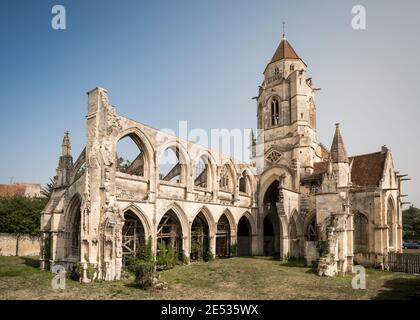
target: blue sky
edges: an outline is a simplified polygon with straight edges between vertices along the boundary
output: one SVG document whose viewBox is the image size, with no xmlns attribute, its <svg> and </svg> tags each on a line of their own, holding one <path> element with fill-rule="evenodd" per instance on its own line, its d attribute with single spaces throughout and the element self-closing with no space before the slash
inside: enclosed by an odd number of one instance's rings
<svg viewBox="0 0 420 320">
<path fill-rule="evenodd" d="M 237 0 L 189 1 L 185 0 L 149 1 L 63 1 L 0 0 L 0 183 L 7 183 L 12 176 L 17 181 L 46 183 L 55 173 L 63 132 L 70 130 L 74 158 L 83 149 L 85 136 L 86 92 L 98 85 L 107 88 L 112 102 L 121 114 L 158 128 L 178 128 L 178 120 L 187 120 L 190 128 L 255 128 L 256 116 L 255 94 L 262 79 L 262 73 L 278 44 L 282 33 L 282 21 L 286 21 L 287 38 L 307 65 L 316 85 L 323 89 L 317 94 L 318 139 L 330 147 L 335 122 L 341 122 L 341 128 L 348 153 L 352 155 L 378 151 L 384 143 L 392 149 L 397 169 L 414 179 L 404 186 L 409 200 L 420 206 L 420 170 L 416 159 L 420 159 L 418 122 L 420 114 L 417 95 L 420 48 L 418 20 L 419 1 L 251 1 Z M 367 30 L 357 32 L 351 28 L 351 8 L 357 4 L 365 5 L 367 12 Z M 51 7 L 56 4 L 64 5 L 67 12 L 67 29 L 59 31 L 51 29 Z"/>
</svg>

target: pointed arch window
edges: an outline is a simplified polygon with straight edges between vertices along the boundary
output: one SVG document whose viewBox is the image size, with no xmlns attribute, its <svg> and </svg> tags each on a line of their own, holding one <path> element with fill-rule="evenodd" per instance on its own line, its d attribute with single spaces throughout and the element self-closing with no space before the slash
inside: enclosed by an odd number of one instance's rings
<svg viewBox="0 0 420 320">
<path fill-rule="evenodd" d="M 226 165 L 224 165 L 221 170 L 219 180 L 219 186 L 220 188 L 225 190 L 229 190 L 231 186 L 231 179 L 229 171 L 229 167 Z"/>
<path fill-rule="evenodd" d="M 271 125 L 274 126 L 279 124 L 280 122 L 280 106 L 279 101 L 277 98 L 273 98 L 271 102 Z"/>
<path fill-rule="evenodd" d="M 316 222 L 315 217 L 314 217 L 309 224 L 307 228 L 307 241 L 316 241 L 317 239 Z"/>
<path fill-rule="evenodd" d="M 239 191 L 245 193 L 247 192 L 246 174 L 245 172 L 244 172 L 241 176 L 239 180 Z"/>
<path fill-rule="evenodd" d="M 362 214 L 358 212 L 354 216 L 354 251 L 357 252 L 364 252 L 367 250 L 368 238 L 368 220 L 365 215 Z"/>
</svg>

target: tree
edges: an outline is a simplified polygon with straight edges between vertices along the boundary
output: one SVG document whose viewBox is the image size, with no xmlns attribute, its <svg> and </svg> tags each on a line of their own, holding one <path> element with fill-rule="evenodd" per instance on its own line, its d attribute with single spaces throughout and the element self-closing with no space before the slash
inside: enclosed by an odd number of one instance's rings
<svg viewBox="0 0 420 320">
<path fill-rule="evenodd" d="M 29 198 L 21 196 L 17 196 L 9 198 L 0 198 L 0 232 L 9 233 L 13 233 L 18 235 L 27 234 L 35 236 L 40 234 L 40 222 L 41 212 L 44 208 L 48 200 L 45 198 Z"/>
<path fill-rule="evenodd" d="M 406 210 L 403 211 L 403 238 L 406 240 L 420 240 L 420 209 L 417 208 L 413 206 L 410 206 L 410 208 Z"/>
<path fill-rule="evenodd" d="M 53 178 L 50 178 L 50 182 L 45 185 L 41 190 L 41 194 L 47 198 L 48 199 L 50 199 L 53 191 L 55 187 L 55 182 Z"/>
</svg>

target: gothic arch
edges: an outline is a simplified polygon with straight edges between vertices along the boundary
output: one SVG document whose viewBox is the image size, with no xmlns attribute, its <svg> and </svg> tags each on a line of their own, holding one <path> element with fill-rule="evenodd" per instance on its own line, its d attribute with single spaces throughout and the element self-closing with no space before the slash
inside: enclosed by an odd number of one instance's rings
<svg viewBox="0 0 420 320">
<path fill-rule="evenodd" d="M 237 255 L 242 256 L 247 256 L 253 254 L 252 249 L 253 239 L 255 235 L 253 228 L 253 220 L 251 216 L 246 212 L 241 216 L 238 222 L 237 229 L 238 230 L 237 235 Z"/>
<path fill-rule="evenodd" d="M 396 241 L 396 231 L 395 227 L 396 223 L 396 209 L 395 202 L 392 196 L 391 194 L 388 198 L 386 208 L 386 223 L 388 226 L 388 248 L 395 247 Z"/>
<path fill-rule="evenodd" d="M 195 166 L 200 160 L 201 159 L 205 158 L 207 162 L 207 167 L 209 171 L 208 176 L 207 187 L 206 189 L 210 192 L 214 190 L 214 185 L 217 179 L 216 180 L 217 173 L 217 169 L 216 162 L 211 152 L 207 151 L 201 151 L 198 155 L 193 161 L 194 165 L 192 169 L 195 178 L 197 173 L 195 172 L 196 168 L 196 166 Z"/>
<path fill-rule="evenodd" d="M 166 243 L 166 245 L 173 245 L 174 248 L 177 254 L 181 257 L 181 251 L 188 256 L 189 254 L 190 245 L 189 243 L 190 233 L 188 220 L 184 212 L 180 206 L 176 203 L 171 203 L 163 212 L 157 220 L 156 229 L 156 250 L 158 251 L 161 244 Z"/>
<path fill-rule="evenodd" d="M 191 159 L 188 153 L 181 143 L 180 143 L 178 139 L 170 139 L 159 147 L 157 151 L 157 165 L 160 175 L 161 158 L 164 152 L 168 149 L 172 149 L 176 153 L 178 150 L 178 160 L 181 165 L 181 184 L 186 186 L 189 182 L 189 178 L 192 172 L 191 163 Z"/>
<path fill-rule="evenodd" d="M 194 216 L 191 223 L 190 230 L 190 249 L 191 253 L 190 258 L 194 260 L 202 259 L 206 260 L 206 252 L 214 252 L 215 228 L 216 228 L 214 220 L 210 212 L 206 206 L 203 206 Z"/>
<path fill-rule="evenodd" d="M 308 214 L 305 218 L 303 227 L 304 235 L 306 239 L 306 241 L 314 241 L 318 238 L 318 234 L 316 218 L 316 211 L 314 210 Z"/>
<path fill-rule="evenodd" d="M 229 257 L 231 254 L 232 232 L 231 233 L 232 228 L 231 224 L 225 214 L 222 214 L 217 221 L 215 239 L 215 252 L 216 256 L 221 257 Z"/>
<path fill-rule="evenodd" d="M 303 235 L 303 230 L 302 222 L 296 209 L 294 209 L 291 214 L 289 220 L 288 226 L 288 230 L 290 245 L 289 253 L 291 257 L 293 257 L 297 258 L 301 257 L 301 254 L 303 247 L 302 239 Z"/>
<path fill-rule="evenodd" d="M 65 235 L 66 233 L 65 241 L 65 253 L 66 257 L 69 257 L 76 261 L 80 260 L 81 241 L 82 219 L 81 207 L 82 203 L 82 198 L 79 193 L 75 193 L 69 202 L 67 208 L 66 212 L 65 227 Z"/>
<path fill-rule="evenodd" d="M 354 253 L 364 252 L 368 252 L 369 240 L 369 220 L 366 214 L 359 211 L 353 212 L 353 225 L 354 233 L 353 238 L 354 246 L 353 244 Z"/>
<path fill-rule="evenodd" d="M 286 172 L 289 176 L 291 188 L 294 189 L 294 184 L 293 182 L 294 178 L 294 174 L 288 167 L 282 166 L 274 166 L 262 173 L 260 180 L 260 189 L 258 195 L 258 200 L 259 212 L 263 212 L 263 206 L 264 198 L 265 194 L 272 183 L 278 180 L 280 175 Z"/>
<path fill-rule="evenodd" d="M 148 239 L 151 235 L 152 237 L 152 231 L 151 224 L 149 220 L 142 210 L 133 203 L 132 203 L 126 207 L 121 211 L 123 215 L 128 211 L 131 211 L 139 219 L 143 226 L 145 234 L 145 238 Z"/>
<path fill-rule="evenodd" d="M 293 209 L 291 214 L 290 216 L 289 225 L 292 221 L 295 223 L 297 236 L 301 236 L 304 234 L 304 230 L 303 228 L 304 222 L 297 210 L 298 209 Z"/>
<path fill-rule="evenodd" d="M 222 214 L 218 217 L 217 222 L 224 214 L 228 220 L 230 228 L 231 239 L 232 238 L 236 238 L 237 229 L 236 228 L 236 222 L 234 218 L 234 217 L 229 209 L 225 209 Z"/>
<path fill-rule="evenodd" d="M 216 231 L 216 223 L 214 220 L 213 216 L 210 211 L 206 206 L 202 206 L 195 214 L 192 220 L 192 221 L 201 213 L 205 218 L 207 222 L 209 229 L 209 233 L 210 237 L 213 237 L 215 235 Z"/>
<path fill-rule="evenodd" d="M 246 217 L 250 225 L 250 228 L 251 236 L 255 236 L 257 233 L 257 229 L 256 222 L 254 218 L 249 211 L 245 211 L 240 217 L 238 221 L 238 224 L 241 218 Z"/>
<path fill-rule="evenodd" d="M 189 224 L 188 219 L 185 213 L 178 203 L 174 202 L 173 202 L 164 210 L 162 212 L 157 220 L 159 225 L 159 223 L 164 215 L 170 211 L 173 211 L 179 221 L 181 226 L 182 236 L 185 240 L 188 237 L 189 233 Z M 156 227 L 158 226 L 157 224 Z"/>
<path fill-rule="evenodd" d="M 181 162 L 182 160 L 184 165 L 189 166 L 191 162 L 191 160 L 189 154 L 182 144 L 178 139 L 174 138 L 167 141 L 160 146 L 159 147 L 157 152 L 159 158 L 165 150 L 169 148 L 178 148 Z"/>
<path fill-rule="evenodd" d="M 127 137 L 130 137 L 140 150 L 144 152 L 145 161 L 144 162 L 144 177 L 149 180 L 151 176 L 152 178 L 154 167 L 155 167 L 154 162 L 154 148 L 146 134 L 141 130 L 137 127 L 131 127 L 126 129 L 119 133 L 115 140 L 113 147 L 113 153 L 116 154 L 116 150 L 118 142 Z"/>
<path fill-rule="evenodd" d="M 271 109 L 271 103 L 273 99 L 277 99 L 281 104 L 282 100 L 281 97 L 276 93 L 274 93 L 272 94 L 267 97 L 266 98 L 264 102 L 264 105 L 269 106 L 270 106 Z"/>
<path fill-rule="evenodd" d="M 249 190 L 247 188 L 246 193 L 249 195 L 251 195 L 255 193 L 256 187 L 256 183 L 254 174 L 251 171 L 248 167 L 245 167 L 241 172 L 239 180 L 245 173 L 245 177 L 247 184 L 248 182 Z"/>
<path fill-rule="evenodd" d="M 220 187 L 220 183 L 221 175 L 220 177 L 221 172 L 225 166 L 227 168 L 230 174 L 229 192 L 234 193 L 237 186 L 237 174 L 235 168 L 235 166 L 231 159 L 227 159 L 222 162 L 220 168 L 218 177 L 219 183 L 219 189 L 224 189 Z"/>
</svg>

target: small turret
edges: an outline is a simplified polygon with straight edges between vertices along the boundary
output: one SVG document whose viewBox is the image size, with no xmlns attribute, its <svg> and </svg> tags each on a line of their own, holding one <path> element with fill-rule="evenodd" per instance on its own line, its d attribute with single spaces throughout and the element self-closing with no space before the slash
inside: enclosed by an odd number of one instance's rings
<svg viewBox="0 0 420 320">
<path fill-rule="evenodd" d="M 341 125 L 338 123 L 336 123 L 336 129 L 331 148 L 331 159 L 333 163 L 348 163 L 349 161 L 346 150 L 345 149 L 343 140 L 340 131 L 339 126 Z"/>
<path fill-rule="evenodd" d="M 340 132 L 339 123 L 335 123 L 336 128 L 330 152 L 331 156 L 332 169 L 336 177 L 337 181 L 337 187 L 345 187 L 349 186 L 350 182 L 350 176 L 349 161 L 345 147 L 343 139 Z"/>
<path fill-rule="evenodd" d="M 61 147 L 61 154 L 58 165 L 57 170 L 57 174 L 55 178 L 55 187 L 59 188 L 60 187 L 64 187 L 70 184 L 71 177 L 73 169 L 73 159 L 71 155 L 71 145 L 68 131 L 66 131 L 64 135 L 63 140 Z"/>
<path fill-rule="evenodd" d="M 66 131 L 63 139 L 62 146 L 62 156 L 71 156 L 71 145 L 69 137 L 69 133 L 70 132 Z"/>
</svg>

